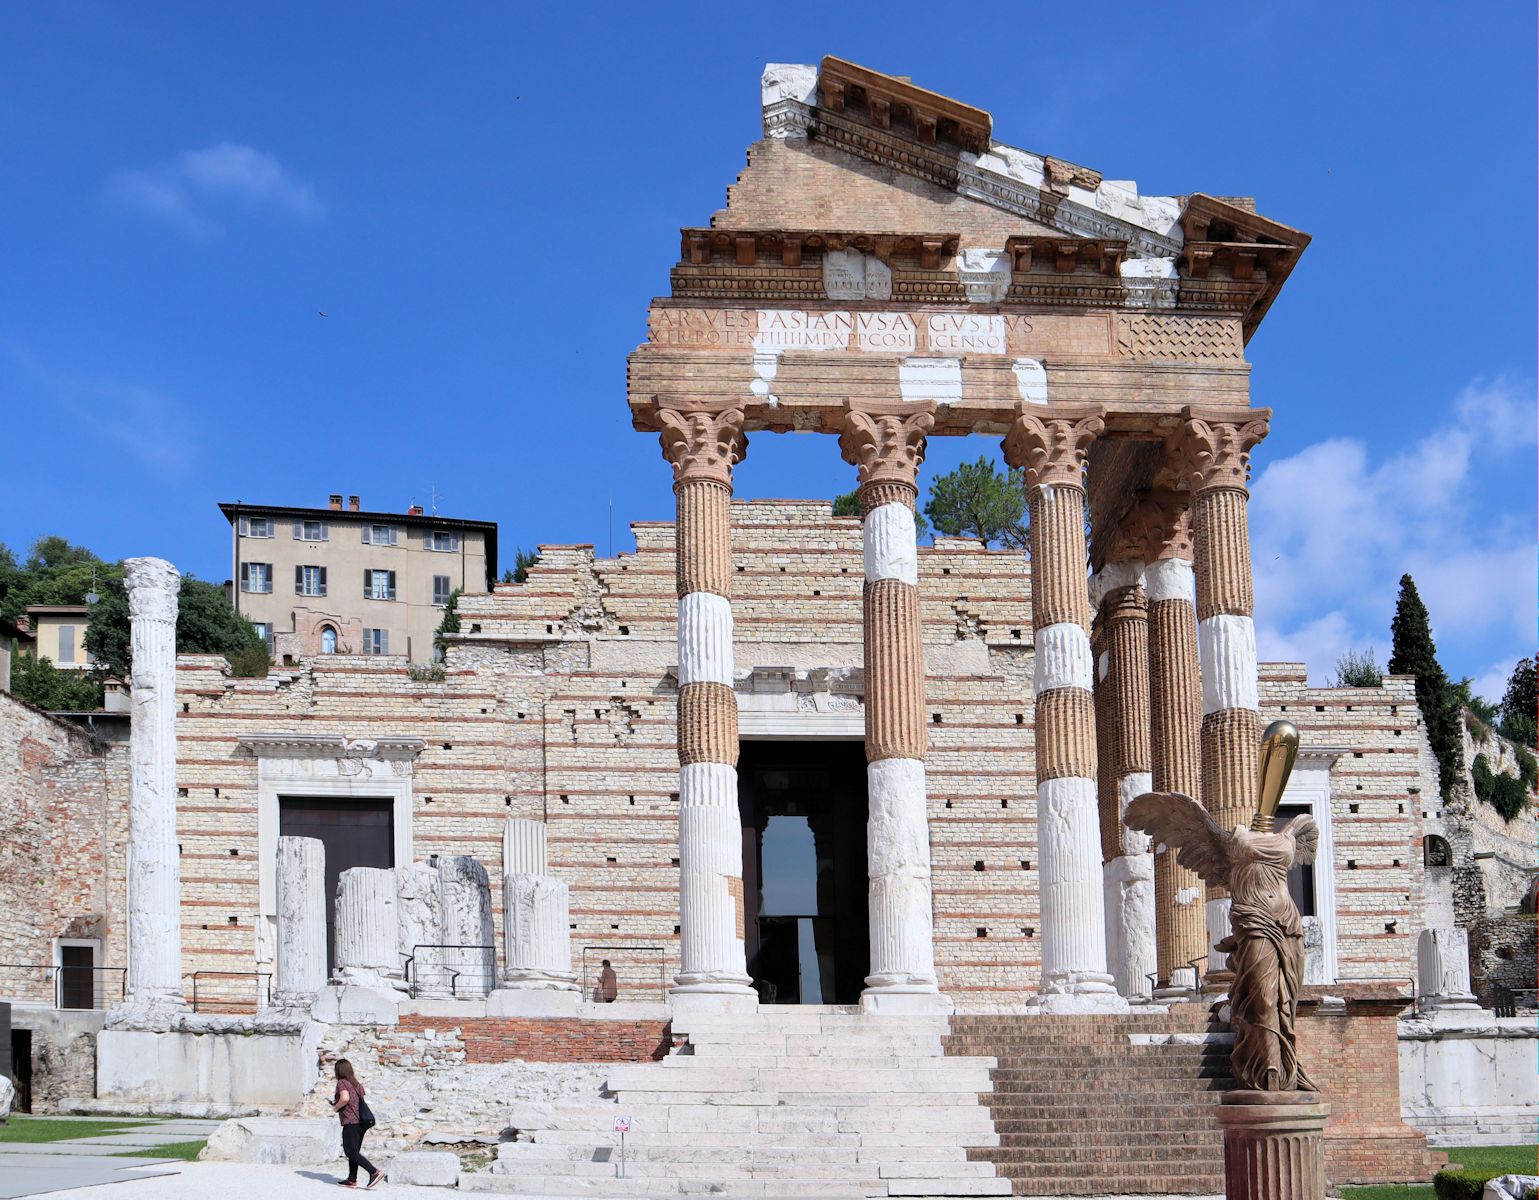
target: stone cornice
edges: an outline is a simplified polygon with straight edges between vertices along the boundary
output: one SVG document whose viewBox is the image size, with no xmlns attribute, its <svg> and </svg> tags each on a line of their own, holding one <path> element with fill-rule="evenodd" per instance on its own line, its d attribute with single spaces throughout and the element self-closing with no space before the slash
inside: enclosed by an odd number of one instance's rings
<svg viewBox="0 0 1539 1200">
<path fill-rule="evenodd" d="M 1008 466 L 1023 468 L 1028 493 L 1040 487 L 1084 487 L 1084 468 L 1089 447 L 1105 428 L 1104 409 L 1097 406 L 1054 406 L 1045 412 L 1022 406 L 1017 409 L 1016 418 L 1004 440 L 1003 451 Z"/>
<path fill-rule="evenodd" d="M 846 404 L 839 443 L 844 461 L 856 466 L 858 483 L 862 489 L 894 484 L 917 492 L 917 473 L 924 460 L 928 433 L 934 426 L 934 405 L 907 405 Z"/>
<path fill-rule="evenodd" d="M 768 258 L 768 266 L 801 267 L 804 253 L 857 249 L 890 264 L 903 259 L 924 270 L 940 269 L 941 263 L 957 253 L 961 235 L 955 232 L 904 232 L 774 229 L 696 228 L 681 228 L 681 261 L 694 267 L 729 261 L 735 266 L 750 266 Z"/>
<path fill-rule="evenodd" d="M 709 402 L 660 398 L 654 402 L 653 413 L 664 457 L 673 465 L 676 486 L 693 482 L 712 482 L 731 488 L 732 467 L 747 455 L 747 438 L 743 429 L 742 408 L 729 402 Z"/>
<path fill-rule="evenodd" d="M 425 748 L 425 742 L 417 738 L 393 736 L 370 739 L 349 739 L 341 735 L 328 734 L 266 733 L 246 734 L 237 740 L 237 746 L 244 754 L 259 758 L 371 758 L 383 760 L 413 760 Z"/>
<path fill-rule="evenodd" d="M 819 71 L 818 92 L 820 107 L 836 114 L 859 109 L 873 127 L 886 130 L 897 124 L 922 145 L 950 144 L 964 150 L 981 151 L 991 142 L 992 118 L 986 111 L 914 85 L 910 80 L 880 73 L 830 55 L 823 58 Z"/>
<path fill-rule="evenodd" d="M 1271 413 L 1269 409 L 1253 409 L 1240 413 L 1188 407 L 1182 412 L 1183 426 L 1166 442 L 1167 460 L 1184 486 L 1194 494 L 1217 488 L 1244 489 L 1248 481 L 1251 451 L 1267 434 Z"/>
</svg>

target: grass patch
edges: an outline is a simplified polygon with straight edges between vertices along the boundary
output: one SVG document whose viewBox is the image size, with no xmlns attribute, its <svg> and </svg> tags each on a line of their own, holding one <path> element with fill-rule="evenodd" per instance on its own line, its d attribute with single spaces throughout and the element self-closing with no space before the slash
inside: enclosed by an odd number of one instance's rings
<svg viewBox="0 0 1539 1200">
<path fill-rule="evenodd" d="M 207 1139 L 171 1143 L 157 1146 L 124 1150 L 108 1156 L 165 1159 L 173 1159 L 185 1161 L 195 1161 L 206 1144 Z"/>
<path fill-rule="evenodd" d="M 1442 1149 L 1449 1155 L 1450 1168 L 1456 1164 L 1466 1170 L 1491 1172 L 1496 1175 L 1507 1174 L 1534 1175 L 1539 1161 L 1539 1145 L 1514 1145 L 1510 1146 L 1490 1146 L 1446 1147 Z"/>
<path fill-rule="evenodd" d="M 152 1122 L 131 1119 L 65 1120 L 14 1114 L 8 1122 L 0 1126 L 0 1143 L 44 1143 L 92 1137 L 126 1131 Z"/>
<path fill-rule="evenodd" d="M 1539 1145 L 1513 1145 L 1506 1146 L 1440 1147 L 1449 1157 L 1449 1167 L 1494 1174 L 1534 1174 L 1539 1157 Z M 1343 1200 L 1435 1200 L 1436 1192 L 1430 1182 L 1424 1185 L 1377 1185 L 1340 1188 Z"/>
</svg>

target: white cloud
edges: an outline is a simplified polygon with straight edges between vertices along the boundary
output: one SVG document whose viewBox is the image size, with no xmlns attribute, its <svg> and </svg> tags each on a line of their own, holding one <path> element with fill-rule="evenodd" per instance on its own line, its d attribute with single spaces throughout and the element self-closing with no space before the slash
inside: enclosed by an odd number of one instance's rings
<svg viewBox="0 0 1539 1200">
<path fill-rule="evenodd" d="M 1535 432 L 1533 389 L 1502 378 L 1472 383 L 1456 398 L 1448 424 L 1427 430 L 1415 443 L 1377 461 L 1363 441 L 1342 437 L 1319 442 L 1264 467 L 1254 483 L 1250 508 L 1259 644 L 1263 657 L 1308 662 L 1312 680 L 1324 682 L 1342 650 L 1374 648 L 1381 664 L 1387 662 L 1390 623 L 1401 574 L 1410 571 L 1429 610 L 1441 652 L 1453 647 L 1475 662 L 1510 662 L 1532 649 L 1536 600 L 1535 545 L 1532 512 L 1494 512 L 1482 502 L 1483 472 L 1500 472 L 1516 461 L 1531 463 Z M 1460 666 L 1443 653 L 1446 668 L 1457 677 Z M 1480 687 L 1500 668 L 1499 663 L 1480 675 Z"/>
<path fill-rule="evenodd" d="M 108 194 L 115 201 L 137 211 L 168 222 L 196 237 L 212 236 L 224 230 L 218 216 L 234 204 L 250 209 L 269 208 L 303 220 L 320 219 L 325 209 L 313 188 L 290 172 L 275 157 L 245 145 L 227 142 L 183 153 L 170 162 L 153 167 L 121 171 L 109 181 Z"/>
</svg>

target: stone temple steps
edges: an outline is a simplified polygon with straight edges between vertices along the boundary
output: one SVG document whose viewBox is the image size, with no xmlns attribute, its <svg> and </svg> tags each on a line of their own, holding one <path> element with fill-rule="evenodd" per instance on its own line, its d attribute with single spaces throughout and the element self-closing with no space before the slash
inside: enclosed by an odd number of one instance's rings
<svg viewBox="0 0 1539 1200">
<path fill-rule="evenodd" d="M 523 1132 L 531 1140 L 503 1143 L 490 1173 L 462 1177 L 461 1189 L 561 1196 L 587 1195 L 613 1197 L 711 1194 L 741 1197 L 1003 1196 L 1012 1187 L 979 1152 L 1001 1145 L 980 1097 L 990 1089 L 991 1057 L 946 1054 L 946 1017 L 864 1016 L 855 1008 L 804 1006 L 687 1023 L 687 1045 L 659 1063 L 616 1066 L 607 1081 L 615 1102 L 557 1108 L 544 1127 Z M 611 1132 L 616 1115 L 633 1118 L 625 1143 L 625 1176 L 619 1177 L 619 1136 Z"/>
<path fill-rule="evenodd" d="M 1163 1193 L 1220 1193 L 1224 1192 L 1222 1139 L 1213 1110 L 1223 1090 L 1235 1086 L 1228 1077 L 1231 1036 L 1221 1026 L 1211 1025 L 1205 1005 L 1181 1004 L 1165 1012 L 1109 1016 L 958 1016 L 945 1042 L 948 1054 L 996 1059 L 992 1092 L 986 1096 L 998 1142 L 969 1149 L 969 1158 L 990 1163 L 1012 1181 L 1015 1195 L 1040 1196 Z"/>
</svg>

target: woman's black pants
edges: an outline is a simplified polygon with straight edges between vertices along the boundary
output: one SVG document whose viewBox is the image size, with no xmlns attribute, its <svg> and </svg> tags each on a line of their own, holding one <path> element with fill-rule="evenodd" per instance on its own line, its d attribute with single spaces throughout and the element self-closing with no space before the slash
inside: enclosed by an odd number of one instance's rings
<svg viewBox="0 0 1539 1200">
<path fill-rule="evenodd" d="M 343 1150 L 349 1164 L 348 1182 L 356 1182 L 358 1170 L 361 1166 L 371 1179 L 376 1174 L 375 1167 L 362 1155 L 362 1146 L 365 1130 L 361 1124 L 344 1124 L 341 1128 Z"/>
</svg>

